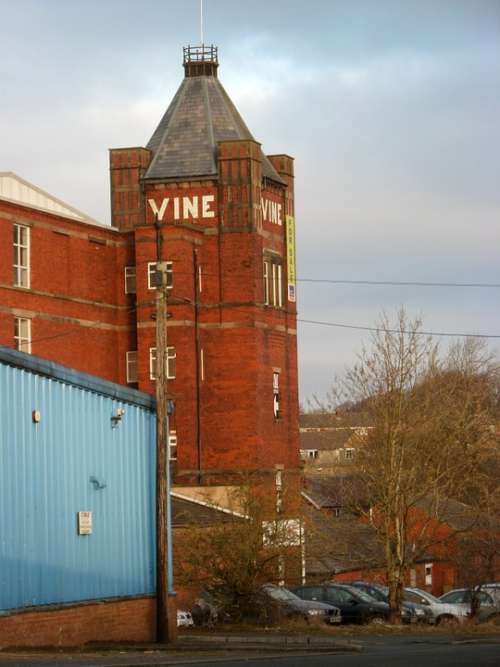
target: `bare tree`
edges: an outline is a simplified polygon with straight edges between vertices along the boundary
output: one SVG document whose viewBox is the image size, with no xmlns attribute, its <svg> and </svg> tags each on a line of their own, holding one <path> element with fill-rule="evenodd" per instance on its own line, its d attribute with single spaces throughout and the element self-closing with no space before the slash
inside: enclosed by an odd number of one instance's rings
<svg viewBox="0 0 500 667">
<path fill-rule="evenodd" d="M 285 577 L 298 583 L 301 565 L 301 523 L 296 519 L 287 518 L 281 508 L 289 505 L 286 498 L 278 497 L 274 488 L 246 479 L 231 491 L 229 505 L 216 522 L 202 527 L 198 521 L 193 521 L 179 541 L 178 568 L 177 578 L 180 585 L 207 593 L 219 610 L 233 619 L 256 616 L 256 602 L 260 588 L 265 583 L 273 582 L 278 583 Z"/>
<path fill-rule="evenodd" d="M 474 529 L 458 536 L 452 558 L 458 571 L 458 583 L 471 591 L 471 610 L 472 616 L 476 616 L 480 609 L 479 594 L 484 584 L 495 581 L 500 569 L 500 488 L 497 481 L 497 487 L 492 493 L 487 487 L 483 487 L 483 494 L 479 501 L 474 507 L 477 518 Z"/>
<path fill-rule="evenodd" d="M 373 427 L 368 433 L 366 443 L 357 453 L 357 467 L 364 491 L 362 499 L 350 497 L 351 508 L 372 524 L 383 545 L 392 621 L 399 622 L 403 586 L 406 572 L 430 548 L 444 539 L 438 527 L 450 511 L 449 498 L 463 498 L 486 483 L 480 465 L 491 444 L 491 359 L 485 354 L 483 345 L 470 341 L 455 345 L 444 359 L 440 361 L 437 344 L 421 333 L 421 321 L 417 318 L 412 321 L 401 308 L 393 325 L 385 314 L 371 340 L 372 345 L 361 352 L 358 363 L 347 373 L 338 396 L 341 402 L 362 403 Z M 470 530 L 475 518 L 464 510 L 458 531 Z"/>
</svg>

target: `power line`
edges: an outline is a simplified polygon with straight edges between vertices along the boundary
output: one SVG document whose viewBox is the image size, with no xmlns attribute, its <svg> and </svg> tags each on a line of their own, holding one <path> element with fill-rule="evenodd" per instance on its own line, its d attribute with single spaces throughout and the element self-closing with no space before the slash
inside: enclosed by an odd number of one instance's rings
<svg viewBox="0 0 500 667">
<path fill-rule="evenodd" d="M 443 281 L 418 281 L 404 280 L 400 281 L 394 280 L 354 279 L 321 278 L 301 277 L 297 277 L 295 282 L 325 284 L 383 286 L 404 286 L 427 287 L 454 288 L 479 288 L 496 289 L 500 288 L 500 283 L 451 282 Z M 173 275 L 182 276 L 192 276 L 192 272 L 186 271 L 180 271 L 173 268 Z M 207 277 L 209 276 L 216 277 L 220 276 L 217 272 L 203 271 L 202 276 Z M 154 261 L 144 260 L 135 265 L 136 267 L 148 264 L 154 264 Z M 230 275 L 232 279 L 246 274 L 239 274 L 235 272 Z M 174 263 L 179 260 L 175 257 L 168 260 Z"/>
<path fill-rule="evenodd" d="M 297 322 L 321 326 L 379 333 L 402 333 L 406 335 L 413 334 L 440 337 L 450 337 L 500 339 L 500 334 L 477 334 L 458 332 L 426 331 L 402 331 L 395 329 L 390 329 L 342 323 L 321 321 L 297 318 Z M 487 283 L 441 283 L 382 281 L 359 281 L 327 279 L 297 278 L 298 281 L 315 283 L 350 284 L 389 285 L 407 285 L 449 287 L 500 287 L 500 284 Z M 88 322 L 86 325 L 77 325 L 67 331 L 32 339 L 32 344 L 67 336 L 82 331 L 82 328 L 92 328 L 101 324 L 102 320 Z M 144 306 L 153 305 L 153 302 L 138 302 L 133 306 L 127 308 L 127 312 L 133 312 Z M 176 275 L 193 275 L 192 272 L 176 272 Z M 186 302 L 185 304 L 176 303 L 172 305 L 193 305 Z M 204 276 L 219 274 L 205 273 Z M 145 264 L 151 262 L 140 262 Z"/>
<path fill-rule="evenodd" d="M 500 283 L 465 283 L 443 282 L 408 281 L 390 281 L 368 280 L 325 279 L 305 278 L 297 278 L 298 282 L 318 283 L 339 284 L 364 285 L 385 286 L 406 286 L 429 287 L 447 287 L 470 288 L 500 288 Z"/>
<path fill-rule="evenodd" d="M 301 318 L 297 318 L 296 322 L 334 328 L 339 328 L 379 333 L 387 333 L 411 335 L 411 334 L 435 337 L 448 337 L 500 339 L 500 334 L 490 334 L 455 332 L 432 331 L 414 331 L 384 328 L 350 324 L 333 322 L 320 321 Z M 85 326 L 79 325 L 71 328 L 70 330 L 47 336 L 32 339 L 31 343 L 37 343 L 74 334 L 78 332 L 82 332 L 82 329 L 89 328 L 89 329 L 102 323 L 103 322 L 99 320 L 87 323 Z M 129 312 L 136 310 L 136 307 L 132 307 Z M 253 314 L 254 310 L 247 309 Z M 246 308 L 242 307 L 239 312 Z M 195 304 L 185 304 L 189 306 Z"/>
<path fill-rule="evenodd" d="M 439 332 L 423 331 L 419 330 L 415 331 L 411 331 L 364 326 L 330 322 L 319 321 L 297 318 L 298 322 L 316 325 L 331 327 L 350 329 L 374 332 L 377 333 L 390 333 L 410 335 L 410 334 L 443 337 L 455 337 L 500 339 L 500 335 L 492 334 L 475 334 L 458 332 Z"/>
</svg>

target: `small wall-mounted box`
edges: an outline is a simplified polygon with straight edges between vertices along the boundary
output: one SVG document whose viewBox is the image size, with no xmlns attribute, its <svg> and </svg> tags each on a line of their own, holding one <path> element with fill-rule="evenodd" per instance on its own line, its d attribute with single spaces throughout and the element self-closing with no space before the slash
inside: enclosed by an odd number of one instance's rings
<svg viewBox="0 0 500 667">
<path fill-rule="evenodd" d="M 78 535 L 88 535 L 92 534 L 92 511 L 78 511 L 77 515 Z"/>
<path fill-rule="evenodd" d="M 41 420 L 41 414 L 40 410 L 33 410 L 32 413 L 32 419 L 33 423 L 39 423 Z"/>
</svg>

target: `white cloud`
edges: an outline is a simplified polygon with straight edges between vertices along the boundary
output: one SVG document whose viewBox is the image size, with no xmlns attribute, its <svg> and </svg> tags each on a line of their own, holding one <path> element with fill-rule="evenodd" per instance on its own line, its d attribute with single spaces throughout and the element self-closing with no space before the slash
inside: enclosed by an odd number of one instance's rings
<svg viewBox="0 0 500 667">
<path fill-rule="evenodd" d="M 494 281 L 498 271 L 500 196 L 497 183 L 500 164 L 500 94 L 498 14 L 490 3 L 439 2 L 413 2 L 348 3 L 317 0 L 315 6 L 284 0 L 246 4 L 219 0 L 211 3 L 207 18 L 208 31 L 221 45 L 220 78 L 254 135 L 268 153 L 285 152 L 296 156 L 299 274 L 319 277 Z M 182 79 L 181 46 L 195 35 L 196 3 L 176 2 L 37 3 L 25 0 L 19 5 L 4 1 L 3 14 L 9 18 L 0 28 L 0 74 L 6 103 L 0 111 L 0 169 L 12 170 L 103 221 L 109 221 L 108 147 L 146 144 Z M 500 330 L 500 314 L 492 293 L 427 290 L 310 287 L 300 284 L 300 313 L 318 319 L 370 325 L 382 307 L 390 309 L 404 303 L 425 313 L 428 328 Z M 306 394 L 325 391 L 332 371 L 353 359 L 362 334 L 303 325 L 300 332 L 301 380 Z"/>
</svg>

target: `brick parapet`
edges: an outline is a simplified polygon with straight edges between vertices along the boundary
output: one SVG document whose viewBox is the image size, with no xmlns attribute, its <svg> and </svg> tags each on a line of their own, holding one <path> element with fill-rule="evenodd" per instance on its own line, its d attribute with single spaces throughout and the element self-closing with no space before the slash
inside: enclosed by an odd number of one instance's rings
<svg viewBox="0 0 500 667">
<path fill-rule="evenodd" d="M 151 160 L 151 152 L 147 149 L 138 147 L 131 148 L 110 149 L 111 216 L 113 225 L 124 231 L 133 229 L 137 225 L 143 223 L 145 213 L 143 205 L 143 199 L 141 191 L 141 181 L 145 174 Z"/>
<path fill-rule="evenodd" d="M 258 142 L 248 140 L 226 141 L 218 143 L 219 180 L 220 196 L 220 231 L 229 231 L 233 229 L 240 231 L 252 231 L 261 227 L 260 202 L 262 175 L 262 155 L 260 146 Z"/>
</svg>

